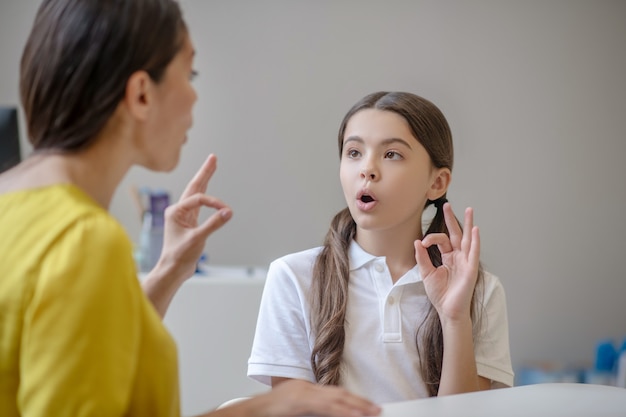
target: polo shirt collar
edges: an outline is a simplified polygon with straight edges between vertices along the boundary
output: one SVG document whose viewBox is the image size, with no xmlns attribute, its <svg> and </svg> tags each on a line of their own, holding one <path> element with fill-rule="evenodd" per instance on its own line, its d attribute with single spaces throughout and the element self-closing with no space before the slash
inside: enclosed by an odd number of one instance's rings
<svg viewBox="0 0 626 417">
<path fill-rule="evenodd" d="M 353 239 L 351 242 L 349 249 L 349 259 L 350 265 L 349 267 L 351 272 L 359 269 L 368 263 L 378 258 L 384 259 L 384 257 L 377 257 L 367 252 Z M 417 265 L 409 271 L 396 284 L 403 284 L 421 281 L 421 277 Z"/>
<path fill-rule="evenodd" d="M 356 270 L 360 268 L 369 262 L 376 259 L 377 257 L 368 253 L 353 239 L 351 242 L 349 249 L 349 253 L 350 271 Z"/>
</svg>

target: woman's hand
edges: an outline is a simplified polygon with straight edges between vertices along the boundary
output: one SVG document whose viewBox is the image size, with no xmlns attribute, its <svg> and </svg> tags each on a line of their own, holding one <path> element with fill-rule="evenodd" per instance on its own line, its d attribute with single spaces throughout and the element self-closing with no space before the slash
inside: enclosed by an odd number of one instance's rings
<svg viewBox="0 0 626 417">
<path fill-rule="evenodd" d="M 145 292 L 163 317 L 172 298 L 182 283 L 194 274 L 197 264 L 205 245 L 206 239 L 216 230 L 226 223 L 232 216 L 232 212 L 229 207 L 217 198 L 205 194 L 209 182 L 217 166 L 217 158 L 212 153 L 207 159 L 187 186 L 181 196 L 178 202 L 166 208 L 165 213 L 164 239 L 161 255 L 156 265 L 146 278 L 143 285 Z M 201 207 L 213 208 L 218 210 L 200 225 L 198 219 Z"/>
<path fill-rule="evenodd" d="M 245 416 L 252 417 L 289 417 L 315 415 L 319 416 L 340 417 L 378 416 L 381 411 L 380 407 L 365 399 L 351 393 L 343 388 L 335 386 L 324 386 L 301 380 L 290 380 L 281 383 L 268 392 L 205 415 L 209 417 Z"/>
<path fill-rule="evenodd" d="M 470 317 L 471 301 L 478 275 L 480 250 L 480 240 L 478 227 L 473 226 L 473 208 L 467 208 L 465 212 L 464 226 L 463 231 L 455 218 L 450 203 L 445 203 L 443 207 L 445 220 L 450 236 L 443 233 L 435 233 L 427 235 L 421 241 L 417 239 L 414 243 L 417 263 L 424 283 L 427 295 L 439 314 L 441 319 L 452 321 L 466 320 Z M 442 259 L 442 266 L 434 267 L 428 255 L 427 248 L 433 245 L 437 245 L 441 253 Z"/>
<path fill-rule="evenodd" d="M 313 415 L 337 417 L 350 416 L 375 416 L 380 414 L 380 408 L 366 399 L 355 395 L 343 388 L 334 386 L 324 386 L 300 380 L 290 380 L 282 383 L 275 387 L 268 395 L 275 397 L 273 406 L 270 415 L 275 416 L 286 416 Z"/>
<path fill-rule="evenodd" d="M 232 211 L 228 206 L 218 199 L 205 193 L 209 182 L 217 167 L 217 159 L 215 155 L 211 154 L 188 184 L 177 203 L 169 206 L 165 211 L 165 220 L 164 239 L 162 253 L 158 263 L 165 267 L 178 277 L 188 278 L 195 272 L 198 261 L 204 249 L 206 239 L 216 230 L 225 224 L 232 217 Z M 215 208 L 217 211 L 201 224 L 197 223 L 201 207 Z"/>
</svg>

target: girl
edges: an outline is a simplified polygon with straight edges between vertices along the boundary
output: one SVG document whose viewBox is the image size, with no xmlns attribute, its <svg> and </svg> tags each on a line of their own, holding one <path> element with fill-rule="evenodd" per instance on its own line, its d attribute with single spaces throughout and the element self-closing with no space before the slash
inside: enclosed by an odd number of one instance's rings
<svg viewBox="0 0 626 417">
<path fill-rule="evenodd" d="M 217 163 L 211 155 L 183 194 L 180 202 L 167 209 L 163 256 L 147 280 L 144 294 L 137 278 L 129 238 L 107 211 L 113 194 L 129 169 L 136 164 L 155 171 L 171 171 L 176 165 L 191 122 L 196 93 L 192 86 L 194 49 L 177 2 L 170 0 L 43 0 L 22 56 L 20 91 L 34 154 L 0 177 L 0 413 L 2 417 L 33 416 L 135 416 L 176 417 L 180 415 L 177 358 L 175 342 L 160 320 L 175 292 L 193 272 L 206 238 L 232 217 L 230 207 L 204 192 Z M 349 416 L 380 413 L 379 407 L 342 389 L 328 389 L 301 381 L 206 415 L 217 416 L 289 416 L 315 414 Z M 200 207 L 212 207 L 217 211 L 202 224 L 197 224 Z"/>
<path fill-rule="evenodd" d="M 434 104 L 418 96 L 402 92 L 378 92 L 364 97 L 347 113 L 339 129 L 340 180 L 348 207 L 334 216 L 323 246 L 282 257 L 270 265 L 248 369 L 248 376 L 275 387 L 287 379 L 300 379 L 327 385 L 340 385 L 381 403 L 472 391 L 513 384 L 508 342 L 508 332 L 504 291 L 496 277 L 482 270 L 479 261 L 480 242 L 471 207 L 465 211 L 464 228 L 457 221 L 446 198 L 453 162 L 452 138 L 446 119 Z M 421 231 L 423 210 L 433 204 L 436 212 L 426 232 Z"/>
</svg>

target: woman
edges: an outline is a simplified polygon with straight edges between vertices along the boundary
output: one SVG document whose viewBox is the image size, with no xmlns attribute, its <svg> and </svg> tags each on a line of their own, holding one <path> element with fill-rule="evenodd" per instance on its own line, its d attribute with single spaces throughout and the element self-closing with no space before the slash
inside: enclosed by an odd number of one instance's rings
<svg viewBox="0 0 626 417">
<path fill-rule="evenodd" d="M 107 212 L 114 191 L 134 164 L 156 171 L 170 171 L 176 166 L 192 120 L 192 108 L 197 98 L 192 84 L 194 48 L 177 3 L 171 0 L 46 0 L 41 4 L 22 56 L 20 88 L 33 155 L 0 177 L 0 416 L 124 416 L 131 415 L 176 416 L 180 414 L 175 343 L 161 322 L 170 300 L 185 278 L 190 276 L 207 237 L 232 217 L 228 205 L 203 193 L 217 164 L 211 155 L 176 204 L 167 209 L 163 256 L 144 284 L 148 298 L 139 285 L 127 234 Z M 206 415 L 221 416 L 287 416 L 309 414 L 339 416 L 377 414 L 380 410 L 368 401 L 341 390 L 322 390 L 308 383 L 296 383 L 279 392 L 271 392 Z M 217 210 L 204 224 L 197 225 L 198 210 L 204 206 Z"/>
</svg>

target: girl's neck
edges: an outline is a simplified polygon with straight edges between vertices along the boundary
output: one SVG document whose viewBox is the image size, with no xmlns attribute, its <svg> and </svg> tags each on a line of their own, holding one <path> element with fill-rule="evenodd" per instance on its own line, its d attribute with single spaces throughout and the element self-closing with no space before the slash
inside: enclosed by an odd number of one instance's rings
<svg viewBox="0 0 626 417">
<path fill-rule="evenodd" d="M 375 256 L 385 257 L 387 265 L 392 275 L 393 282 L 396 282 L 399 278 L 416 265 L 414 243 L 415 240 L 421 237 L 421 226 L 417 225 L 412 231 L 410 228 L 387 230 L 365 230 L 358 227 L 355 239 L 358 244 L 367 252 Z"/>
</svg>

